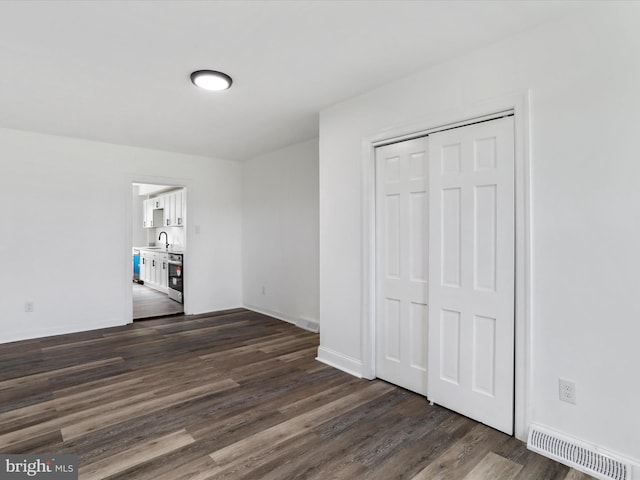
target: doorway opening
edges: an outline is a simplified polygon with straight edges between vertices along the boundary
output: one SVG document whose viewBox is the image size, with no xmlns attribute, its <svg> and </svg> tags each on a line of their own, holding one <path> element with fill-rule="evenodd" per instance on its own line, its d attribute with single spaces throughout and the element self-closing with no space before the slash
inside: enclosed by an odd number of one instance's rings
<svg viewBox="0 0 640 480">
<path fill-rule="evenodd" d="M 133 317 L 134 321 L 184 313 L 184 256 L 186 252 L 186 188 L 179 186 L 139 183 L 132 183 L 132 287 Z"/>
</svg>

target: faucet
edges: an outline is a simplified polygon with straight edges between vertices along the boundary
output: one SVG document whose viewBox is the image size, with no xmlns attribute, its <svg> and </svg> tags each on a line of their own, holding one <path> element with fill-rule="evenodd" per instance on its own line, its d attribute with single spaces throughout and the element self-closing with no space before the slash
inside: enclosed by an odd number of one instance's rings
<svg viewBox="0 0 640 480">
<path fill-rule="evenodd" d="M 168 235 L 165 231 L 161 231 L 159 235 L 158 240 L 160 240 L 163 233 L 164 234 L 165 234 L 165 247 L 168 251 L 169 244 L 170 245 L 168 241 Z"/>
</svg>

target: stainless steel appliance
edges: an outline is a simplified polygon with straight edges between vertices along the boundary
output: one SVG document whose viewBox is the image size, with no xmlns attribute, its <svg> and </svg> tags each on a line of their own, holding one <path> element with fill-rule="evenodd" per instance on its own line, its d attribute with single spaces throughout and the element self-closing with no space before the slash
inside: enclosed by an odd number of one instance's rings
<svg viewBox="0 0 640 480">
<path fill-rule="evenodd" d="M 169 253 L 168 262 L 169 269 L 168 274 L 168 297 L 182 304 L 183 302 L 183 254 L 173 253 Z"/>
</svg>

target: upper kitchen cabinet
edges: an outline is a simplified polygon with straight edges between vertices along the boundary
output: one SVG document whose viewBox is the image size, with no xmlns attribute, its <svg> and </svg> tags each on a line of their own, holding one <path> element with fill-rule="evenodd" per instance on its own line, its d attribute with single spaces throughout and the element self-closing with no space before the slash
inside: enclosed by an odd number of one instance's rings
<svg viewBox="0 0 640 480">
<path fill-rule="evenodd" d="M 164 198 L 165 203 L 164 210 L 164 218 L 163 226 L 184 226 L 184 190 L 176 190 L 165 195 Z"/>
<path fill-rule="evenodd" d="M 165 207 L 165 196 L 160 196 L 151 199 L 153 204 L 153 209 L 164 209 Z"/>
<path fill-rule="evenodd" d="M 166 226 L 184 226 L 184 214 L 185 206 L 184 189 L 179 189 L 144 200 L 143 205 L 144 212 L 143 217 L 143 228 L 152 228 Z"/>
<path fill-rule="evenodd" d="M 154 204 L 153 199 L 147 199 L 143 201 L 143 228 L 154 228 Z M 160 225 L 155 225 L 158 226 Z"/>
</svg>

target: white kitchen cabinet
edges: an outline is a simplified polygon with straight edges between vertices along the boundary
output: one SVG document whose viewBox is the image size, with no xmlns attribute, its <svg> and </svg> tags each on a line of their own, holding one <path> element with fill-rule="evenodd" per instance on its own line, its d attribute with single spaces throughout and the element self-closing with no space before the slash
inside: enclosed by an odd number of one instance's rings
<svg viewBox="0 0 640 480">
<path fill-rule="evenodd" d="M 143 280 L 145 285 L 165 293 L 168 291 L 168 254 L 163 252 L 153 252 L 145 250 L 141 250 L 140 271 L 140 278 Z"/>
<path fill-rule="evenodd" d="M 158 263 L 157 254 L 153 254 L 151 265 L 150 285 L 154 286 L 158 286 L 159 284 L 159 278 Z"/>
<path fill-rule="evenodd" d="M 160 197 L 155 197 L 151 199 L 153 204 L 153 209 L 164 209 L 165 207 L 165 196 L 158 196 Z"/>
<path fill-rule="evenodd" d="M 164 253 L 158 255 L 158 260 L 157 258 L 158 264 L 157 266 L 158 270 L 158 283 L 163 291 L 168 289 L 168 254 Z"/>
<path fill-rule="evenodd" d="M 185 210 L 185 200 L 184 189 L 179 189 L 160 196 L 147 199 L 143 201 L 143 228 L 153 228 L 165 226 L 184 226 Z"/>
<path fill-rule="evenodd" d="M 175 226 L 184 226 L 184 190 L 179 190 L 174 193 L 175 201 L 174 215 L 175 219 Z"/>
<path fill-rule="evenodd" d="M 143 201 L 143 228 L 150 228 L 161 227 L 163 224 L 163 209 L 165 201 L 164 197 L 155 197 Z M 160 205 L 160 207 L 156 207 L 156 205 Z"/>
<path fill-rule="evenodd" d="M 152 272 L 151 267 L 152 266 L 153 254 L 149 252 L 141 251 L 140 258 L 140 278 L 145 284 L 149 284 Z"/>
<path fill-rule="evenodd" d="M 145 199 L 143 202 L 143 228 L 153 228 L 153 202 L 149 199 Z"/>
<path fill-rule="evenodd" d="M 184 192 L 182 189 L 171 192 L 164 196 L 164 211 L 163 226 L 184 226 Z"/>
<path fill-rule="evenodd" d="M 174 217 L 175 211 L 175 195 L 173 193 L 165 195 L 164 207 L 163 226 L 173 226 L 172 222 Z"/>
</svg>

